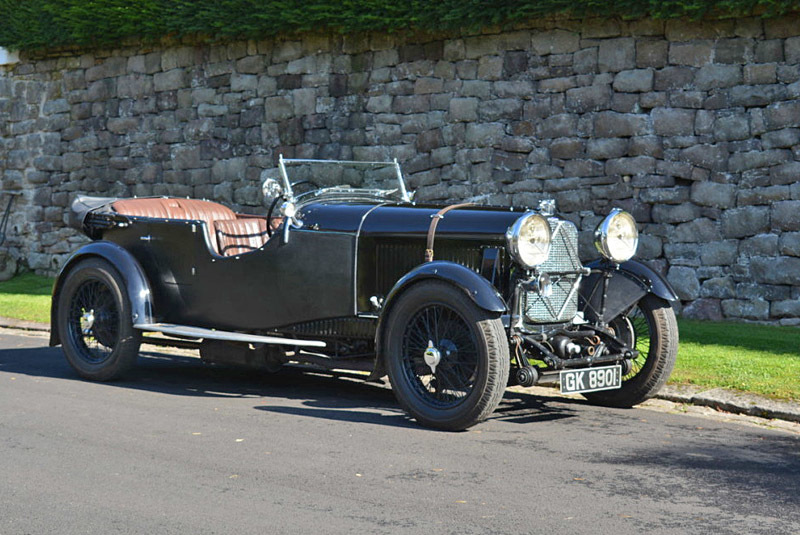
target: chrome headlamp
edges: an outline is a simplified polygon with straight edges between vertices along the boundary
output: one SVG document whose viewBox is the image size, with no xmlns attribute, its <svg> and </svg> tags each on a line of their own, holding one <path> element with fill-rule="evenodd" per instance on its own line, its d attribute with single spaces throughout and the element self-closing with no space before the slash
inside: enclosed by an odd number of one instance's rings
<svg viewBox="0 0 800 535">
<path fill-rule="evenodd" d="M 533 213 L 528 213 L 519 218 L 506 232 L 506 237 L 508 248 L 512 257 L 525 268 L 530 269 L 543 263 L 548 259 L 551 242 L 551 231 L 548 221 L 540 215 Z"/>
<path fill-rule="evenodd" d="M 595 246 L 604 257 L 616 263 L 625 262 L 635 255 L 638 244 L 638 232 L 634 218 L 628 213 L 615 207 L 596 229 L 595 234 Z"/>
</svg>

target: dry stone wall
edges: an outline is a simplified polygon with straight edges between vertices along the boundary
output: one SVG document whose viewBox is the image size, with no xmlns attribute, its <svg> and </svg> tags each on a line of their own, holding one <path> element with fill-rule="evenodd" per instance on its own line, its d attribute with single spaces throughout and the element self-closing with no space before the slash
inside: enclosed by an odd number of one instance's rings
<svg viewBox="0 0 800 535">
<path fill-rule="evenodd" d="M 584 252 L 591 256 L 591 230 L 613 205 L 630 210 L 641 224 L 640 257 L 664 273 L 679 292 L 686 316 L 797 323 L 800 309 L 800 17 L 771 20 L 753 18 L 698 22 L 683 21 L 551 20 L 521 25 L 513 30 L 445 36 L 362 35 L 318 35 L 221 44 L 188 42 L 28 57 L 0 76 L 0 171 L 3 192 L 18 192 L 6 244 L 14 256 L 38 271 L 51 273 L 84 238 L 65 226 L 66 209 L 75 194 L 195 196 L 217 200 L 251 212 L 260 210 L 259 183 L 263 171 L 274 167 L 277 156 L 349 159 L 399 158 L 420 201 L 452 201 L 470 198 L 490 203 L 534 206 L 541 198 L 555 198 L 561 211 L 581 227 Z"/>
</svg>

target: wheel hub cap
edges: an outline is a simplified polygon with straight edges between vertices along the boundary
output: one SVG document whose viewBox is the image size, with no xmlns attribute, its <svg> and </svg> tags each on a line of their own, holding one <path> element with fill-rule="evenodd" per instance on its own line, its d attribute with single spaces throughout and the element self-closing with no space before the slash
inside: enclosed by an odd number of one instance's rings
<svg viewBox="0 0 800 535">
<path fill-rule="evenodd" d="M 436 368 L 441 360 L 441 353 L 435 346 L 434 348 L 433 342 L 429 340 L 428 346 L 424 353 L 424 357 L 425 363 L 431 368 L 431 373 L 435 373 Z"/>
<path fill-rule="evenodd" d="M 90 310 L 83 313 L 80 319 L 80 326 L 83 334 L 90 334 L 92 328 L 95 321 L 94 310 Z"/>
</svg>

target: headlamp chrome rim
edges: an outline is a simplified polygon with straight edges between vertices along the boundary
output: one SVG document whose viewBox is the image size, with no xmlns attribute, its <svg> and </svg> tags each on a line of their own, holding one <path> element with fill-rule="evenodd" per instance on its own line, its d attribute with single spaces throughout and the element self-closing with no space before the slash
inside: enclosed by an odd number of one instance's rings
<svg viewBox="0 0 800 535">
<path fill-rule="evenodd" d="M 552 233 L 547 219 L 541 215 L 533 212 L 529 212 L 518 218 L 512 226 L 507 229 L 506 236 L 508 249 L 513 259 L 527 269 L 532 269 L 548 260 L 552 237 Z M 546 235 L 544 242 L 537 245 L 538 250 L 534 258 L 530 258 L 530 252 L 521 251 L 521 245 L 520 241 L 521 235 L 531 225 L 538 225 L 538 230 L 543 231 Z"/>
<path fill-rule="evenodd" d="M 635 220 L 631 214 L 619 208 L 614 208 L 600 224 L 595 231 L 595 246 L 602 256 L 611 261 L 617 263 L 625 262 L 634 256 L 638 247 L 638 231 Z M 627 249 L 620 252 L 618 248 L 611 245 L 611 240 L 616 240 L 621 237 L 614 235 L 616 226 L 615 223 L 621 220 L 630 222 L 631 239 L 629 236 L 630 244 Z"/>
</svg>

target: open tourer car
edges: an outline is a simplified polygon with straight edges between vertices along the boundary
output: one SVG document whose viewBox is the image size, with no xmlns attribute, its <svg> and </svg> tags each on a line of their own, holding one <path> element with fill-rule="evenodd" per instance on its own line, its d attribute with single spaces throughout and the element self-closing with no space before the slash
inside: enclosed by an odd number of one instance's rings
<svg viewBox="0 0 800 535">
<path fill-rule="evenodd" d="M 62 345 L 69 364 L 84 378 L 103 381 L 118 378 L 136 363 L 141 342 L 197 347 L 204 362 L 250 366 L 274 373 L 287 364 L 357 372 L 366 380 L 377 381 L 387 376 L 401 406 L 423 426 L 460 431 L 486 419 L 498 405 L 508 384 L 560 383 L 562 393 L 580 393 L 594 403 L 626 408 L 652 397 L 666 382 L 677 357 L 678 331 L 672 304 L 677 298 L 669 284 L 654 270 L 632 259 L 638 246 L 637 224 L 629 213 L 614 208 L 596 229 L 594 242 L 602 257 L 584 266 L 578 255 L 578 230 L 572 222 L 557 216 L 554 202 L 545 199 L 534 209 L 463 204 L 436 206 L 414 202 L 397 162 L 356 162 L 280 159 L 274 173 L 265 172 L 263 214 L 242 214 L 214 201 L 171 197 L 129 198 L 77 197 L 72 206 L 72 223 L 93 240 L 76 251 L 64 265 L 53 289 L 51 345 Z"/>
</svg>

